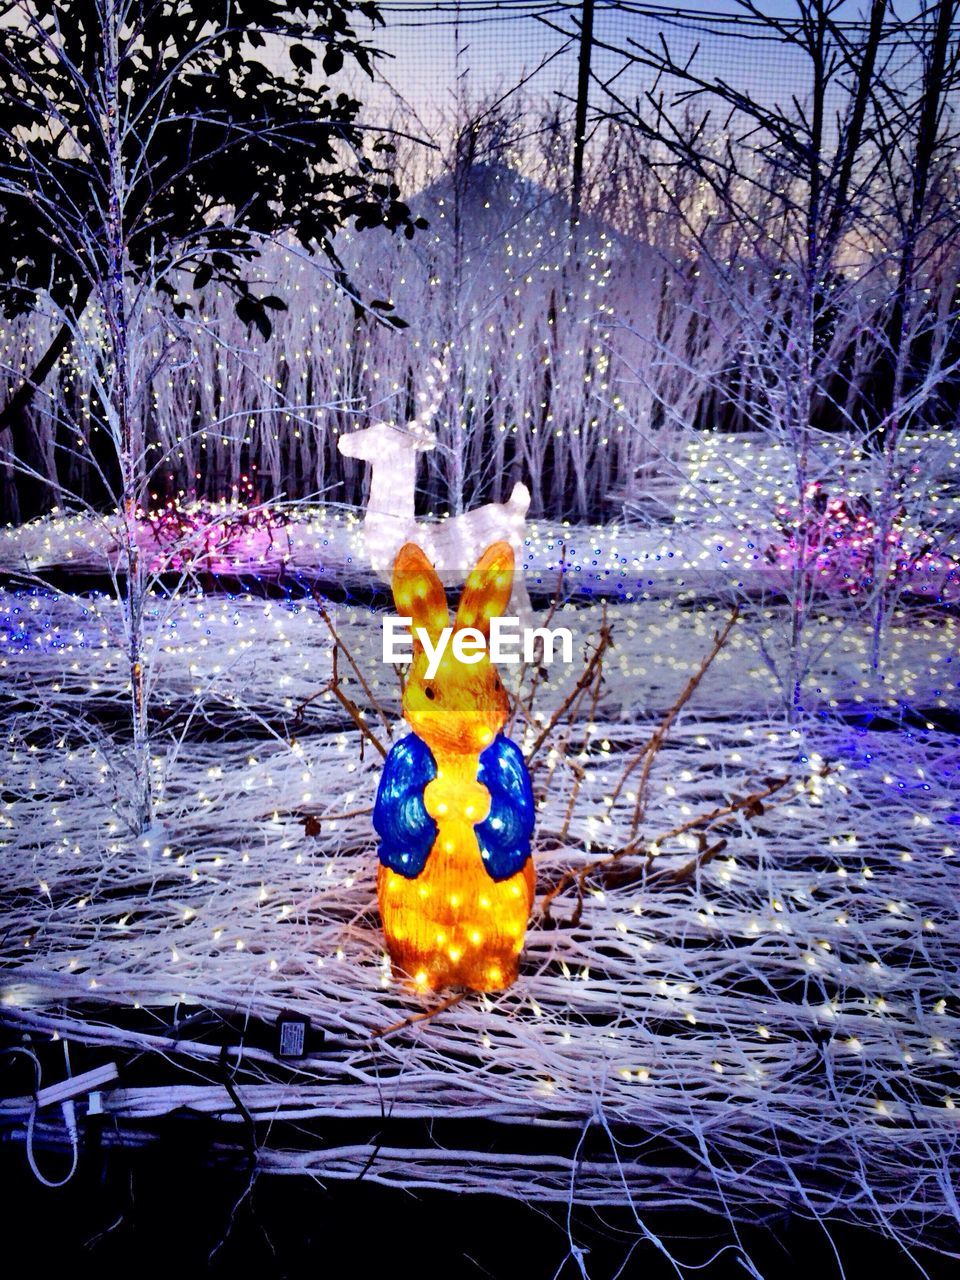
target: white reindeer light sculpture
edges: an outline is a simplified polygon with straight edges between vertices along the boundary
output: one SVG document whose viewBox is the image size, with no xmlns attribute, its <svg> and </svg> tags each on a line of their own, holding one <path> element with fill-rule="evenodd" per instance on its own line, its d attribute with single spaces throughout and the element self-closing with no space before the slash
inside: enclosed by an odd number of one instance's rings
<svg viewBox="0 0 960 1280">
<path fill-rule="evenodd" d="M 524 626 L 532 623 L 532 608 L 523 575 L 525 518 L 531 500 L 528 488 L 518 481 L 506 503 L 490 503 L 466 513 L 436 521 L 417 521 L 414 511 L 418 454 L 436 447 L 436 434 L 428 427 L 440 404 L 439 392 L 426 409 L 403 427 L 383 422 L 340 436 L 337 446 L 343 455 L 370 463 L 371 473 L 363 528 L 368 557 L 376 575 L 389 585 L 397 553 L 405 543 L 414 542 L 421 546 L 446 587 L 463 582 L 484 549 L 498 540 L 507 540 L 514 549 L 517 564 L 510 610 Z M 438 364 L 441 386 L 447 382 L 445 367 Z"/>
</svg>

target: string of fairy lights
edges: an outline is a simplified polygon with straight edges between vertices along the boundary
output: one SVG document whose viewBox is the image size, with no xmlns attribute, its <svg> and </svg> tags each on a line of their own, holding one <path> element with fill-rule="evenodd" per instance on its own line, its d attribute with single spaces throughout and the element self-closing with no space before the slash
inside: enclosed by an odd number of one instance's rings
<svg viewBox="0 0 960 1280">
<path fill-rule="evenodd" d="M 863 1219 L 878 1211 L 907 1242 L 953 1205 L 947 1168 L 955 1150 L 958 932 L 954 895 L 960 757 L 943 725 L 958 715 L 958 437 L 947 425 L 904 434 L 893 451 L 899 509 L 882 534 L 873 504 L 889 459 L 852 434 L 809 432 L 808 490 L 798 492 L 796 444 L 785 429 L 728 433 L 696 429 L 711 379 L 730 354 L 721 338 L 703 338 L 691 377 L 689 307 L 720 314 L 725 297 L 670 244 L 650 245 L 615 220 L 585 219 L 574 243 L 554 196 L 500 162 L 480 165 L 466 204 L 441 179 L 423 197 L 432 227 L 410 250 L 371 235 L 342 240 L 348 267 L 367 292 L 416 320 L 406 332 L 357 323 L 351 303 L 313 263 L 285 245 L 268 250 L 264 275 L 283 278 L 289 303 L 270 344 L 250 340 L 220 296 L 196 298 L 177 362 L 149 385 L 149 478 L 135 522 L 148 580 L 142 619 L 154 822 L 131 830 L 129 613 L 108 587 L 122 567 L 119 524 L 92 476 L 110 452 L 85 358 L 103 348 L 93 309 L 43 401 L 36 428 L 58 506 L 43 519 L 0 529 L 0 846 L 4 862 L 2 1014 L 20 1028 L 84 1039 L 119 1048 L 167 1052 L 176 1011 L 204 1005 L 267 1021 L 291 1006 L 325 1026 L 335 1047 L 286 1085 L 251 1051 L 244 1097 L 252 1115 L 315 1118 L 448 1115 L 580 1129 L 599 1114 L 700 1153 L 714 1170 L 737 1151 L 742 1170 L 716 1194 L 678 1182 L 671 1195 L 747 1218 L 756 1202 L 795 1206 L 798 1184 L 815 1208 Z M 595 695 L 578 721 L 558 720 L 534 767 L 539 889 L 636 840 L 636 857 L 665 877 L 705 853 L 695 820 L 782 773 L 783 803 L 732 817 L 708 863 L 686 881 L 588 882 L 577 928 L 550 928 L 535 914 L 514 991 L 469 1000 L 379 1052 L 370 1037 L 423 1007 L 392 975 L 373 909 L 376 853 L 369 820 L 379 761 L 332 691 L 334 640 L 313 593 L 337 587 L 327 616 L 386 712 L 386 724 L 358 681 L 348 686 L 361 714 L 387 738 L 399 728 L 398 678 L 379 661 L 382 590 L 374 584 L 362 508 L 365 466 L 342 458 L 337 443 L 361 425 L 418 420 L 426 371 L 439 359 L 446 370 L 416 483 L 422 520 L 506 499 L 518 479 L 531 488 L 534 516 L 518 534 L 522 573 L 541 612 L 560 586 L 555 622 L 569 624 L 585 662 L 608 626 L 615 639 Z M 545 1197 L 615 1203 L 625 1185 L 646 1196 L 642 1158 L 584 1162 L 579 1184 L 567 1163 L 537 1152 L 501 1160 L 499 1192 L 526 1196 L 533 1175 Z M 700 663 L 733 602 L 743 615 L 655 762 L 638 834 L 639 782 L 617 783 Z M 192 1105 L 223 1115 L 232 1103 L 197 1083 L 105 1096 L 118 1124 Z M 276 1168 L 352 1178 L 400 1157 L 384 1149 L 267 1152 Z M 427 1185 L 489 1190 L 492 1169 L 480 1152 L 402 1153 Z M 580 670 L 551 667 L 517 739 L 527 750 L 574 691 Z M 26 371 L 48 338 L 55 318 L 0 328 L 4 362 Z M 478 19 L 498 8 L 461 5 Z M 4 494 L 17 491 L 7 459 Z M 143 336 L 144 363 L 160 350 Z"/>
<path fill-rule="evenodd" d="M 625 243 L 595 222 L 585 233 L 585 288 L 574 299 L 563 291 L 571 254 L 557 203 L 526 181 L 496 169 L 481 175 L 466 209 L 475 230 L 459 261 L 452 260 L 447 187 L 441 184 L 427 201 L 434 224 L 422 263 L 385 239 L 362 258 L 358 241 L 347 264 L 373 293 L 380 287 L 402 312 L 418 316 L 414 338 L 373 325 L 357 330 L 351 304 L 306 258 L 275 249 L 266 264 L 290 280 L 290 310 L 278 316 L 274 341 L 252 346 L 235 320 L 219 314 L 215 337 L 206 311 L 195 320 L 179 374 L 165 373 L 151 384 L 148 455 L 151 477 L 144 503 L 161 508 L 168 500 L 318 496 L 355 503 L 362 495 L 363 472 L 337 452 L 338 436 L 377 418 L 404 422 L 412 389 L 424 383 L 431 356 L 444 351 L 453 371 L 436 417 L 438 448 L 422 464 L 419 485 L 433 511 L 458 510 L 487 498 L 502 502 L 521 477 L 532 491 L 532 513 L 577 519 L 637 510 L 646 489 L 662 486 L 678 500 L 678 513 L 701 507 L 711 486 L 699 483 L 721 453 L 731 454 L 730 468 L 748 473 L 754 510 L 795 502 L 785 432 L 766 432 L 770 457 L 752 461 L 749 430 L 730 435 L 693 431 L 698 414 L 710 402 L 711 369 L 721 368 L 728 354 L 722 341 L 701 343 L 699 376 L 689 377 L 689 312 L 696 291 L 710 297 L 711 284 L 698 273 L 688 279 L 668 270 L 650 249 Z M 109 450 L 85 358 L 100 348 L 95 313 L 83 318 L 84 341 L 61 361 L 63 376 L 51 389 L 37 424 L 40 448 L 62 505 L 100 496 L 99 468 L 108 467 Z M 955 522 L 956 459 L 945 456 L 943 433 L 927 432 L 938 475 L 933 492 L 917 468 L 917 440 L 905 446 L 900 466 L 911 510 L 927 495 L 934 521 Z M 817 450 L 850 459 L 830 481 L 837 497 L 871 489 L 866 443 L 855 434 L 817 433 Z M 0 330 L 9 365 L 25 372 L 45 347 L 52 327 L 38 320 Z M 65 457 L 61 439 L 75 409 L 80 430 Z M 9 464 L 1 470 L 14 515 L 16 480 Z M 670 308 L 655 308 L 650 299 L 668 289 Z M 160 355 L 154 339 L 143 358 Z"/>
<path fill-rule="evenodd" d="M 18 966 L 3 983 L 4 1016 L 82 1036 L 82 1021 L 51 1006 L 81 997 L 142 1012 L 145 1030 L 104 1031 L 118 1046 L 163 1033 L 171 1010 L 226 1004 L 263 1018 L 291 1002 L 321 1021 L 343 1046 L 324 1057 L 322 1092 L 306 1067 L 295 1098 L 300 1117 L 363 1113 L 389 1093 L 396 1113 L 481 1111 L 488 1070 L 495 1072 L 500 1118 L 564 1117 L 600 1069 L 605 1111 L 640 1126 L 658 1115 L 658 1132 L 692 1138 L 709 1119 L 708 1144 L 752 1140 L 755 1125 L 836 1142 L 881 1190 L 892 1178 L 913 1197 L 906 1224 L 936 1210 L 938 1180 L 926 1176 L 929 1146 L 948 1140 L 954 1124 L 956 1013 L 948 979 L 954 924 L 942 901 L 956 851 L 948 820 L 955 795 L 956 758 L 935 735 L 856 732 L 824 724 L 815 750 L 804 731 L 742 716 L 776 692 L 761 673 L 750 629 L 736 635 L 656 769 L 648 831 L 668 830 L 767 772 L 797 770 L 790 801 L 760 836 L 740 826 L 704 881 L 690 891 L 590 890 L 581 931 L 530 929 L 520 985 L 511 997 L 481 998 L 404 1049 L 402 1072 L 370 1064 L 366 1035 L 389 1020 L 401 992 L 391 977 L 371 908 L 374 864 L 368 813 L 377 765 L 359 760 L 355 731 L 339 728 L 331 698 L 315 700 L 295 734 L 296 709 L 330 674 L 330 637 L 310 602 L 193 594 L 155 604 L 149 631 L 158 654 L 156 705 L 208 728 L 157 756 L 158 825 L 134 841 L 123 827 L 122 740 L 78 741 L 77 726 L 125 697 L 124 645 L 117 601 L 38 593 L 3 597 L 1 680 L 5 690 L 37 699 L 37 711 L 10 721 L 2 748 L 5 792 L 0 815 L 8 880 L 21 894 L 5 914 L 6 949 Z M 575 726 L 568 749 L 551 749 L 536 777 L 542 884 L 621 839 L 636 793 L 605 803 L 628 755 L 644 737 L 649 710 L 670 700 L 708 644 L 718 613 L 671 598 L 637 609 L 575 611 L 584 644 L 609 622 L 619 640 L 593 725 Z M 943 656 L 957 637 L 906 614 L 895 623 L 899 688 L 920 703 L 945 690 Z M 390 672 L 378 680 L 370 652 L 379 637 L 370 609 L 345 605 L 334 612 L 337 628 L 395 717 L 397 689 Z M 823 1036 L 844 1115 L 818 1094 L 820 1075 L 795 1071 L 813 1030 Z M 848 624 L 816 680 L 838 693 L 856 646 Z M 453 1150 L 435 1178 L 481 1187 L 484 1170 Z M 294 1104 L 264 1073 L 249 1095 L 257 1114 Z M 200 1099 L 188 1085 L 150 1093 L 155 1115 Z M 654 852 L 668 867 L 697 853 L 692 833 Z M 767 1203 L 792 1193 L 797 1182 L 767 1162 Z M 792 1138 L 789 1166 L 814 1195 L 818 1176 Z M 119 1124 L 136 1115 L 137 1096 L 126 1092 L 107 1102 Z M 549 681 L 542 715 L 564 697 L 575 671 Z M 766 994 L 750 998 L 736 989 L 731 964 Z M 561 1172 L 540 1164 L 540 1175 L 559 1195 Z M 892 796 L 903 819 L 890 838 Z M 750 1178 L 733 1199 L 746 1209 Z M 776 858 L 763 850 L 776 831 Z M 467 1045 L 482 1065 L 467 1067 Z M 928 963 L 908 961 L 916 946 Z"/>
</svg>

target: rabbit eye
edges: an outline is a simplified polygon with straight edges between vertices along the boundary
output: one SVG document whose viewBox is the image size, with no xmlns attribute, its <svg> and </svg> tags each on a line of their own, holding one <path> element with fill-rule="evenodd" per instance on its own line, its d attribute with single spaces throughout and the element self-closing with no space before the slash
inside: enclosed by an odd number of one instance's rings
<svg viewBox="0 0 960 1280">
<path fill-rule="evenodd" d="M 424 691 L 427 698 L 432 701 L 435 697 L 434 691 L 431 687 L 427 686 Z"/>
<path fill-rule="evenodd" d="M 494 682 L 496 691 L 502 691 L 503 686 L 499 678 L 497 677 Z"/>
</svg>

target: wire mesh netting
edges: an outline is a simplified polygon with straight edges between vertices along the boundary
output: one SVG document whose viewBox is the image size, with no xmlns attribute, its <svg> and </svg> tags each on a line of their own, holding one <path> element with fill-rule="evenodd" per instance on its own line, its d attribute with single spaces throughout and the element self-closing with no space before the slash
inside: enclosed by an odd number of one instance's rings
<svg viewBox="0 0 960 1280">
<path fill-rule="evenodd" d="M 195 728 L 164 761 L 162 820 L 141 838 L 130 838 L 118 811 L 124 744 L 108 731 L 124 699 L 121 622 L 115 601 L 10 597 L 1 620 L 14 651 L 32 653 L 31 671 L 5 675 L 6 694 L 20 698 L 3 747 L 5 900 L 4 1019 L 26 1032 L 55 1032 L 118 1053 L 150 1051 L 190 1069 L 187 1079 L 111 1090 L 103 1104 L 128 1141 L 149 1141 L 152 1121 L 178 1111 L 234 1118 L 234 1097 L 208 1073 L 221 1049 L 189 1020 L 204 1007 L 245 1030 L 231 1052 L 236 1092 L 256 1122 L 351 1120 L 377 1123 L 376 1150 L 354 1135 L 285 1144 L 279 1129 L 257 1151 L 263 1170 L 344 1178 L 596 1205 L 630 1202 L 640 1217 L 657 1207 L 707 1208 L 745 1222 L 781 1208 L 882 1224 L 904 1241 L 932 1240 L 951 1217 L 957 1143 L 956 1106 L 956 749 L 949 735 L 921 727 L 907 734 L 835 722 L 801 732 L 759 713 L 761 686 L 774 706 L 774 682 L 757 679 L 764 615 L 747 620 L 707 674 L 696 703 L 656 759 L 640 845 L 608 883 L 592 882 L 577 921 L 570 888 L 532 922 L 517 986 L 437 1011 L 391 977 L 374 906 L 374 849 L 368 814 L 379 770 L 330 698 L 309 701 L 330 671 L 331 638 L 310 604 L 218 597 L 185 599 L 150 622 L 151 644 L 166 655 L 157 695 L 168 723 Z M 535 764 L 539 893 L 631 839 L 636 781 L 613 796 L 618 778 L 709 645 L 717 612 L 666 602 L 657 608 L 575 611 L 578 640 L 595 645 L 600 626 L 612 626 L 616 646 L 600 699 Z M 289 1008 L 305 1015 L 328 1036 L 290 1079 L 249 1029 Z M 890 640 L 916 699 L 936 700 L 939 632 L 901 616 Z M 396 1144 L 379 1126 L 423 1117 L 496 1122 L 492 1145 Z M 377 633 L 369 611 L 344 606 L 333 615 L 341 638 L 370 672 Z M 839 692 L 850 678 L 850 645 L 825 621 L 819 684 Z M 545 716 L 565 698 L 576 673 L 551 680 L 538 705 Z M 715 854 L 688 876 L 703 851 L 697 822 L 711 813 Z M 0 1104 L 0 1124 L 22 1124 L 24 1101 Z M 736 809 L 737 798 L 779 787 L 767 803 Z M 396 721 L 395 694 L 381 681 L 374 689 Z M 45 1115 L 37 1132 L 55 1140 L 58 1120 Z"/>
<path fill-rule="evenodd" d="M 127 335 L 150 475 L 131 497 L 102 381 L 115 367 L 102 305 L 86 303 L 16 446 L 0 435 L 0 495 L 12 524 L 0 535 L 0 791 L 2 1018 L 18 1036 L 61 1036 L 157 1071 L 105 1094 L 117 1141 L 150 1142 L 152 1122 L 182 1109 L 252 1128 L 262 1170 L 636 1209 L 705 1209 L 739 1223 L 779 1210 L 878 1225 L 903 1245 L 948 1239 L 957 1227 L 957 763 L 960 462 L 955 421 L 957 259 L 952 141 L 932 179 L 934 213 L 904 249 L 908 148 L 875 171 L 875 140 L 851 178 L 861 203 L 823 271 L 811 259 L 795 153 L 744 121 L 782 105 L 802 133 L 815 88 L 824 114 L 821 176 L 837 177 L 863 19 L 837 12 L 827 78 L 816 87 L 795 16 L 598 2 L 587 51 L 580 3 L 452 3 L 387 3 L 372 39 L 388 54 L 372 83 L 354 77 L 370 128 L 391 128 L 404 195 L 427 223 L 410 241 L 346 227 L 335 240 L 348 280 L 289 238 L 263 245 L 252 284 L 284 295 L 267 342 L 222 291 L 181 273 L 181 315 L 154 289 Z M 379 649 L 395 530 L 436 542 L 482 504 L 493 523 L 519 492 L 512 527 L 532 605 L 577 633 L 579 666 L 525 669 L 512 721 L 534 772 L 538 897 L 516 987 L 428 1002 L 391 970 L 375 905 L 377 750 L 402 729 L 397 679 Z M 924 89 L 932 11 L 883 19 L 874 74 L 911 120 Z M 0 332 L 8 381 L 34 365 L 64 323 L 64 308 L 48 299 Z M 327 1031 L 326 1045 L 289 1068 L 264 1043 L 261 1030 L 286 1009 Z M 0 1128 L 56 1144 L 63 1128 L 24 1096 L 0 1103 Z M 757 164 L 723 205 L 704 173 L 743 148 Z M 449 1143 L 380 1126 L 431 1118 L 486 1125 Z M 919 352 L 889 413 L 878 390 L 892 348 Z M 704 171 L 668 162 L 671 125 L 703 141 Z M 586 125 L 583 204 L 573 202 L 578 94 Z M 774 215 L 757 174 L 777 177 Z M 392 306 L 408 327 L 381 323 Z"/>
<path fill-rule="evenodd" d="M 430 4 L 411 1 L 383 5 L 386 26 L 378 41 L 387 56 L 378 67 L 381 101 L 387 106 L 393 93 L 427 129 L 427 138 L 464 100 L 485 103 L 517 97 L 530 106 L 530 128 L 536 128 L 536 115 L 553 105 L 572 116 L 576 97 L 583 31 L 582 4 L 476 0 Z M 589 54 L 588 108 L 597 111 L 609 105 L 611 95 L 632 103 L 653 92 L 681 102 L 681 83 L 645 64 L 644 50 L 668 51 L 682 67 L 694 62 L 705 78 L 718 77 L 766 103 L 807 101 L 814 89 L 810 59 L 795 37 L 800 22 L 789 5 L 765 7 L 764 14 L 774 16 L 775 28 L 762 14 L 725 5 L 701 9 L 602 1 L 595 6 Z M 890 9 L 883 40 L 882 73 L 906 86 L 917 84 L 922 73 L 922 53 L 916 37 L 916 14 L 902 20 Z M 849 83 L 840 64 L 826 87 L 827 115 L 835 117 L 849 106 Z M 851 6 L 849 16 L 836 15 L 837 46 L 862 34 L 866 23 Z M 727 125 L 730 110 L 708 94 L 704 98 L 713 111 L 712 128 L 721 132 Z M 590 137 L 601 147 L 603 138 L 592 128 Z"/>
</svg>

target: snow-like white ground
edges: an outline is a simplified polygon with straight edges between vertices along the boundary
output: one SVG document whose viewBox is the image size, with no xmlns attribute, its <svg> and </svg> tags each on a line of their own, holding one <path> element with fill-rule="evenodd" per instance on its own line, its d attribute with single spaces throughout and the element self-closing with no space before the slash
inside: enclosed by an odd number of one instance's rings
<svg viewBox="0 0 960 1280">
<path fill-rule="evenodd" d="M 773 570 L 747 536 L 682 525 L 646 529 L 625 527 L 542 525 L 532 521 L 528 529 L 524 572 L 531 590 L 552 594 L 561 565 L 568 569 L 571 590 L 632 598 L 666 581 L 666 588 L 722 586 L 746 574 L 772 580 Z M 303 511 L 270 542 L 261 537 L 251 537 L 246 545 L 234 547 L 228 566 L 239 573 L 274 573 L 283 563 L 290 572 L 301 572 L 341 583 L 358 584 L 370 578 L 362 522 L 355 514 L 332 507 Z M 97 573 L 116 561 L 117 538 L 112 520 L 79 515 L 42 520 L 23 527 L 0 530 L 0 572 L 34 571 L 60 567 Z"/>
<path fill-rule="evenodd" d="M 701 593 L 781 593 L 790 586 L 790 572 L 783 559 L 770 557 L 783 540 L 773 527 L 735 519 L 736 513 L 716 512 L 711 523 L 576 525 L 528 521 L 521 567 L 531 596 L 552 596 L 562 572 L 565 593 L 633 601 L 685 591 Z M 255 531 L 234 541 L 226 550 L 195 561 L 199 571 L 276 577 L 281 572 L 353 587 L 369 585 L 371 577 L 362 521 L 353 510 L 332 506 L 296 509 L 287 523 L 270 533 Z M 0 528 L 0 573 L 15 574 L 60 569 L 99 574 L 118 563 L 118 537 L 114 518 L 79 515 L 51 517 L 25 526 Z M 925 597 L 956 602 L 960 597 L 960 554 L 953 540 L 938 555 L 927 557 L 902 584 Z M 158 549 L 145 531 L 142 541 L 149 566 L 159 571 L 169 563 L 170 552 Z"/>
<path fill-rule="evenodd" d="M 620 882 L 589 880 L 581 920 L 569 928 L 576 894 L 558 897 L 549 922 L 535 910 L 518 984 L 504 995 L 467 998 L 433 1018 L 379 1033 L 437 1005 L 404 990 L 389 974 L 375 908 L 375 846 L 369 815 L 380 762 L 331 695 L 317 696 L 331 676 L 331 635 L 313 603 L 198 594 L 150 602 L 145 663 L 155 723 L 156 826 L 136 840 L 127 830 L 126 675 L 118 604 L 45 591 L 0 594 L 2 998 L 6 1021 L 116 1048 L 157 1050 L 197 1071 L 178 1086 L 108 1088 L 103 1107 L 131 1135 L 139 1122 L 184 1107 L 236 1122 L 235 1104 L 212 1068 L 218 1049 L 174 1032 L 175 1019 L 202 1006 L 268 1020 L 293 1007 L 327 1030 L 328 1046 L 289 1079 L 265 1050 L 246 1047 L 236 1088 L 255 1118 L 487 1118 L 496 1129 L 489 1149 L 356 1143 L 262 1145 L 262 1168 L 391 1182 L 595 1203 L 634 1201 L 637 1210 L 699 1204 L 744 1219 L 786 1204 L 865 1220 L 882 1213 L 909 1240 L 954 1217 L 958 1130 L 960 754 L 955 738 L 932 727 L 896 732 L 850 727 L 836 713 L 907 706 L 934 712 L 958 708 L 956 619 L 942 611 L 903 609 L 890 622 L 880 676 L 868 675 L 869 623 L 847 605 L 813 610 L 804 638 L 806 718 L 787 724 L 779 680 L 789 672 L 785 606 L 760 601 L 747 610 L 655 759 L 636 854 L 622 859 Z M 604 618 L 614 634 L 600 689 L 536 756 L 538 901 L 564 874 L 625 845 L 634 827 L 636 773 L 614 800 L 617 781 L 707 652 L 727 610 L 717 598 L 659 593 L 659 600 L 566 602 L 554 620 L 574 629 L 578 652 L 590 652 Z M 379 614 L 363 605 L 334 605 L 330 619 L 366 674 L 398 733 L 396 676 L 379 663 Z M 728 842 L 697 874 L 673 884 L 668 874 L 698 856 L 697 828 L 665 834 L 785 778 L 760 812 L 716 818 L 707 839 Z M 553 668 L 534 705 L 542 723 L 570 692 L 582 665 Z M 23 1125 L 30 1101 L 0 1102 L 0 1125 Z M 567 1143 L 515 1137 L 518 1124 L 570 1135 Z M 345 686 L 383 737 L 386 732 L 355 680 Z M 603 1139 L 577 1152 L 585 1130 Z"/>
</svg>

